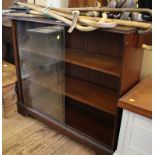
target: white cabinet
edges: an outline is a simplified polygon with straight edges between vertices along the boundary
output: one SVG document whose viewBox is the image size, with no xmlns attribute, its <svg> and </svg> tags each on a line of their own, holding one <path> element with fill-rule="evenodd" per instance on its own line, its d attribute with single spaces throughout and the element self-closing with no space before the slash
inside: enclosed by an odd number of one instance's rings
<svg viewBox="0 0 155 155">
<path fill-rule="evenodd" d="M 115 151 L 114 155 L 151 155 L 152 153 L 152 119 L 147 118 L 127 110 L 123 110 L 123 114 L 122 119 L 120 132 L 118 144 L 116 152 Z"/>
</svg>

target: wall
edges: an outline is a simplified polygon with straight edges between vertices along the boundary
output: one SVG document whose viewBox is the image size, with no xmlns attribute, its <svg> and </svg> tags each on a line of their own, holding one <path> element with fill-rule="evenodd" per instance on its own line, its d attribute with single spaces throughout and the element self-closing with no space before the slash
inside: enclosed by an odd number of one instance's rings
<svg viewBox="0 0 155 155">
<path fill-rule="evenodd" d="M 152 51 L 144 51 L 143 64 L 142 63 L 141 77 L 142 78 L 149 74 L 152 74 Z"/>
<path fill-rule="evenodd" d="M 46 5 L 46 0 L 35 0 L 35 3 L 38 4 L 42 5 Z"/>
<path fill-rule="evenodd" d="M 45 5 L 51 6 L 48 4 L 52 4 L 52 6 L 57 7 L 61 7 L 59 6 L 63 7 L 67 7 L 68 5 L 68 1 L 70 0 L 36 0 L 35 1 L 36 4 Z M 33 3 L 34 1 L 34 0 L 28 0 L 29 3 Z"/>
<path fill-rule="evenodd" d="M 35 0 L 27 0 L 28 3 L 34 3 Z"/>
</svg>

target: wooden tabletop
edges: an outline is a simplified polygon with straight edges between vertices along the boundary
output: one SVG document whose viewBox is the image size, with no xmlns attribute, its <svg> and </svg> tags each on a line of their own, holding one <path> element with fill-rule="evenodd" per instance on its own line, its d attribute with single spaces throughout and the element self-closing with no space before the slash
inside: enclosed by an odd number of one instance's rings
<svg viewBox="0 0 155 155">
<path fill-rule="evenodd" d="M 11 28 L 11 21 L 7 16 L 3 16 L 2 19 L 2 26 L 8 27 Z"/>
<path fill-rule="evenodd" d="M 152 118 L 152 79 L 151 75 L 149 75 L 145 78 L 138 84 L 125 95 L 123 97 L 119 99 L 118 104 L 119 107 L 137 113 L 146 117 Z"/>
<path fill-rule="evenodd" d="M 3 87 L 11 85 L 16 83 L 17 79 L 16 75 L 16 71 L 15 66 L 5 61 L 2 61 L 2 85 Z"/>
</svg>

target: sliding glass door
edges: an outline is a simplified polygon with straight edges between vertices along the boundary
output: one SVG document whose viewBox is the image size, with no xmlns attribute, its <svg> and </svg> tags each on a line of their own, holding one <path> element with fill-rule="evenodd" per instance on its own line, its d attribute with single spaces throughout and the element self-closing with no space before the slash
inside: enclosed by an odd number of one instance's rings
<svg viewBox="0 0 155 155">
<path fill-rule="evenodd" d="M 65 82 L 64 74 L 65 70 L 64 63 L 64 27 L 58 26 L 54 26 L 37 23 L 22 21 L 18 21 L 18 39 L 20 62 L 21 68 L 22 86 L 24 99 L 24 103 L 28 106 L 47 116 L 60 121 L 64 121 L 64 105 L 65 99 L 64 94 Z"/>
</svg>

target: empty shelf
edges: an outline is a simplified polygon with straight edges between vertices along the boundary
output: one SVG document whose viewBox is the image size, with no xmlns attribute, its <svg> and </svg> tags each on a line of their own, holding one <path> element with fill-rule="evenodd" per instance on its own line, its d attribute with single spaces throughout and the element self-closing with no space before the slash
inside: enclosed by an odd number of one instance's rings
<svg viewBox="0 0 155 155">
<path fill-rule="evenodd" d="M 117 96 L 116 92 L 112 91 L 96 85 L 83 81 L 80 80 L 72 77 L 67 76 L 65 80 L 66 80 L 66 87 L 65 94 L 66 96 L 76 100 L 80 102 L 88 105 L 95 108 L 111 114 L 115 115 L 116 111 L 117 103 Z"/>
<path fill-rule="evenodd" d="M 112 57 L 106 56 L 99 54 L 92 53 L 84 51 L 73 49 L 66 49 L 65 56 L 65 61 L 72 64 L 87 68 L 102 72 L 108 74 L 115 76 L 120 77 L 120 71 L 121 66 L 120 59 Z"/>
</svg>

